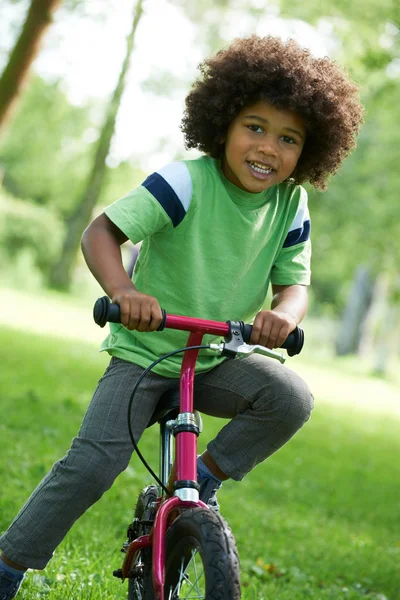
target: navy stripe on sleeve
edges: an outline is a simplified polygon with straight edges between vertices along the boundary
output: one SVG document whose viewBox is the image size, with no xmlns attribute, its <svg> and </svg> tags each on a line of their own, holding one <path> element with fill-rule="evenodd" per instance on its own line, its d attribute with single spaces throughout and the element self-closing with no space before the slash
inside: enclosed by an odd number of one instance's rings
<svg viewBox="0 0 400 600">
<path fill-rule="evenodd" d="M 165 179 L 160 174 L 155 172 L 146 178 L 146 179 L 142 184 L 156 199 L 164 209 L 170 218 L 175 228 L 182 221 L 186 213 L 184 208 L 179 198 L 173 189 Z"/>
<path fill-rule="evenodd" d="M 310 219 L 303 222 L 302 227 L 293 230 L 289 232 L 283 245 L 284 248 L 293 246 L 300 243 L 304 242 L 308 240 L 310 236 L 311 225 L 310 224 Z"/>
</svg>

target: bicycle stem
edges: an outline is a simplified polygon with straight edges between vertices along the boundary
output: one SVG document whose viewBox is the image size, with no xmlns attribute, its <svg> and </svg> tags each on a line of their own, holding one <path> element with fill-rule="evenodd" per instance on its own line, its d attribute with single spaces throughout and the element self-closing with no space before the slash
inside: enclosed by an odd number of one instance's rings
<svg viewBox="0 0 400 600">
<path fill-rule="evenodd" d="M 183 431 L 176 434 L 176 452 L 177 460 L 176 485 L 183 485 L 183 482 L 197 482 L 197 434 L 189 431 Z M 185 352 L 182 363 L 180 383 L 181 405 L 180 412 L 192 414 L 194 410 L 193 390 L 194 384 L 195 366 L 199 350 L 192 350 Z M 185 500 L 198 500 L 198 490 L 194 489 L 190 493 L 189 488 L 183 488 L 180 494 L 179 487 L 175 487 L 178 496 Z M 188 339 L 187 346 L 201 345 L 203 333 L 191 332 Z"/>
</svg>

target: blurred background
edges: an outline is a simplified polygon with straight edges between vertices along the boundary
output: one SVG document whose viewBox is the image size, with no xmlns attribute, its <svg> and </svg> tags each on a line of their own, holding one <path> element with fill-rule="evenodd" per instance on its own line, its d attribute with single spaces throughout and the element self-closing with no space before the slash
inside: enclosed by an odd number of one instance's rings
<svg viewBox="0 0 400 600">
<path fill-rule="evenodd" d="M 400 228 L 398 191 L 400 187 L 400 112 L 400 5 L 392 0 L 334 0 L 330 2 L 295 0 L 119 0 L 2 0 L 0 11 L 0 259 L 1 322 L 99 340 L 104 336 L 92 324 L 89 308 L 101 292 L 83 262 L 79 249 L 80 236 L 90 220 L 106 206 L 141 182 L 149 172 L 170 161 L 197 155 L 184 149 L 179 127 L 185 98 L 202 60 L 237 37 L 254 33 L 295 39 L 317 56 L 328 55 L 347 69 L 360 88 L 367 115 L 355 150 L 322 194 L 308 186 L 313 225 L 313 277 L 310 312 L 305 325 L 314 361 L 350 359 L 343 364 L 383 378 L 396 378 L 400 349 Z M 134 249 L 126 244 L 125 257 L 128 265 Z"/>
</svg>

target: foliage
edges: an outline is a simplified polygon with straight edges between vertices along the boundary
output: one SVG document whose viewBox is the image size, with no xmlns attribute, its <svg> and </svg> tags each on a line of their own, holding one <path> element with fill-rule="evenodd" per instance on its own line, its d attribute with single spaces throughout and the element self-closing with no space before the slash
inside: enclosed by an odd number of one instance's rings
<svg viewBox="0 0 400 600">
<path fill-rule="evenodd" d="M 305 3 L 300 0 L 280 0 L 281 13 L 283 17 L 299 18 L 309 22 L 314 23 L 322 17 L 341 19 L 345 18 L 359 24 L 361 27 L 366 23 L 372 26 L 389 21 L 397 25 L 400 25 L 400 7 L 398 3 L 391 0 L 381 0 L 379 3 L 374 0 L 354 0 L 350 3 L 345 0 L 336 0 L 330 3 L 326 3 L 321 0 L 315 2 Z M 356 32 L 359 33 L 359 27 Z"/>
<path fill-rule="evenodd" d="M 383 110 L 376 113 L 375 123 L 367 123 L 361 134 L 357 151 L 347 160 L 340 173 L 322 197 L 310 190 L 310 205 L 313 218 L 314 239 L 313 276 L 314 290 L 320 302 L 335 302 L 338 307 L 342 306 L 353 274 L 358 264 L 369 264 L 375 272 L 386 270 L 392 271 L 399 265 L 400 251 L 397 241 L 400 233 L 399 222 L 396 216 L 398 211 L 397 200 L 400 178 L 396 165 L 396 144 L 400 143 L 400 136 L 395 129 L 391 132 L 389 128 L 381 126 L 378 122 L 387 120 L 388 113 Z"/>
<path fill-rule="evenodd" d="M 203 0 L 199 2 L 187 2 L 183 0 L 170 0 L 172 4 L 179 6 L 193 23 L 201 25 L 197 29 L 196 44 L 203 48 L 203 56 L 207 56 L 217 51 L 232 40 L 232 23 L 242 22 L 242 33 L 236 33 L 235 37 L 256 32 L 259 20 L 269 16 L 276 17 L 279 13 L 279 0 L 264 1 L 260 0 Z"/>
<path fill-rule="evenodd" d="M 70 214 L 85 186 L 98 135 L 99 106 L 76 107 L 71 104 L 64 93 L 60 82 L 48 82 L 37 76 L 29 84 L 17 114 L 0 149 L 0 168 L 3 172 L 3 184 L 8 193 L 18 198 L 26 199 L 42 206 L 48 206 L 53 210 L 65 216 Z M 107 179 L 102 191 L 99 204 L 108 204 L 124 194 L 144 178 L 144 174 L 129 162 L 125 162 L 107 167 Z"/>
<path fill-rule="evenodd" d="M 60 249 L 63 232 L 63 225 L 52 210 L 35 205 L 31 202 L 13 199 L 0 190 L 0 251 L 2 258 L 3 267 L 16 264 L 21 253 L 29 252 L 33 259 L 34 265 L 42 272 L 46 272 L 54 261 Z"/>
<path fill-rule="evenodd" d="M 128 193 L 131 190 L 144 181 L 147 176 L 147 174 L 143 171 L 134 163 L 129 161 L 123 161 L 115 166 L 107 168 L 107 178 L 100 195 L 98 210 L 111 203 Z"/>
<path fill-rule="evenodd" d="M 300 600 L 306 597 L 315 600 L 338 600 L 345 597 L 351 600 L 400 600 L 398 584 L 399 539 L 397 526 L 399 511 L 397 465 L 393 458 L 399 454 L 398 416 L 379 411 L 370 389 L 372 380 L 365 379 L 360 397 L 360 408 L 354 406 L 356 386 L 346 393 L 342 385 L 324 384 L 325 372 L 321 371 L 319 399 L 310 422 L 285 446 L 241 482 L 226 481 L 219 495 L 222 511 L 234 531 L 241 559 L 243 600 Z M 3 329 L 1 335 L 0 393 L 2 400 L 0 427 L 2 446 L 0 505 L 0 531 L 4 529 L 32 490 L 56 460 L 64 454 L 77 430 L 98 378 L 107 364 L 107 357 L 98 354 L 95 347 L 88 344 Z M 70 599 L 126 598 L 126 587 L 112 577 L 112 570 L 120 566 L 122 558 L 120 550 L 138 490 L 150 480 L 136 456 L 130 465 L 101 500 L 76 523 L 44 572 L 29 572 L 20 600 L 35 600 L 45 595 L 52 600 Z M 145 433 L 140 443 L 141 450 L 153 466 L 157 465 L 157 429 L 153 428 Z M 204 417 L 204 433 L 199 437 L 201 451 L 225 421 Z M 332 381 L 341 382 L 343 370 L 330 366 L 328 371 Z M 367 401 L 376 408 L 369 412 L 361 407 Z"/>
<path fill-rule="evenodd" d="M 13 195 L 23 199 L 30 199 L 36 203 L 44 206 L 52 204 L 57 206 L 61 213 L 69 212 L 87 177 L 96 132 L 88 108 L 77 107 L 70 104 L 62 90 L 59 82 L 46 82 L 37 75 L 31 82 L 23 98 L 0 149 L 0 165 L 4 173 L 4 186 Z"/>
<path fill-rule="evenodd" d="M 338 175 L 332 180 L 326 193 L 321 196 L 309 191 L 314 233 L 313 239 L 314 257 L 313 262 L 314 290 L 319 301 L 334 303 L 342 308 L 354 272 L 359 264 L 367 264 L 375 273 L 388 271 L 392 278 L 398 270 L 400 259 L 398 207 L 398 192 L 400 185 L 400 173 L 398 169 L 398 149 L 400 145 L 400 132 L 393 124 L 393 108 L 400 104 L 400 86 L 383 72 L 378 72 L 370 77 L 363 94 L 367 111 L 366 122 L 360 133 L 357 150 L 347 159 Z"/>
<path fill-rule="evenodd" d="M 126 51 L 116 86 L 108 103 L 95 151 L 94 159 L 91 166 L 86 187 L 82 196 L 77 203 L 67 225 L 66 233 L 60 257 L 53 266 L 48 281 L 49 286 L 55 289 L 69 289 L 72 284 L 74 270 L 79 246 L 82 234 L 90 222 L 95 208 L 99 202 L 107 174 L 107 166 L 106 162 L 109 155 L 121 101 L 126 85 L 129 68 L 136 39 L 136 31 L 143 15 L 143 0 L 138 0 L 134 7 L 132 18 L 132 27 L 126 39 Z"/>
</svg>

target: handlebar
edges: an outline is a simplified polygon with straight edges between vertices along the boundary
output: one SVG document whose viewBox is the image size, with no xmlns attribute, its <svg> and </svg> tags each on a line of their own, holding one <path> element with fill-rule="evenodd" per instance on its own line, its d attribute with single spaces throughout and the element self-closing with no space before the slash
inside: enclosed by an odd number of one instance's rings
<svg viewBox="0 0 400 600">
<path fill-rule="evenodd" d="M 162 331 L 165 327 L 192 331 L 196 330 L 226 337 L 231 334 L 231 326 L 240 327 L 240 332 L 245 343 L 249 342 L 252 331 L 252 325 L 241 322 L 232 324 L 229 321 L 225 323 L 219 322 L 209 321 L 187 317 L 181 317 L 167 314 L 165 310 L 161 308 L 163 320 L 157 331 Z M 93 316 L 95 323 L 103 328 L 107 322 L 120 323 L 120 308 L 118 304 L 111 303 L 108 297 L 105 296 L 98 299 L 95 303 L 93 311 Z M 280 348 L 286 349 L 289 356 L 293 356 L 301 352 L 304 342 L 304 333 L 301 328 L 297 327 L 289 335 Z"/>
<path fill-rule="evenodd" d="M 299 354 L 303 348 L 304 342 L 304 332 L 300 327 L 296 327 L 288 336 L 284 342 L 280 347 L 286 350 L 289 356 L 293 356 Z M 252 332 L 252 324 L 243 324 L 242 333 L 244 342 L 247 343 L 249 342 Z"/>
</svg>

